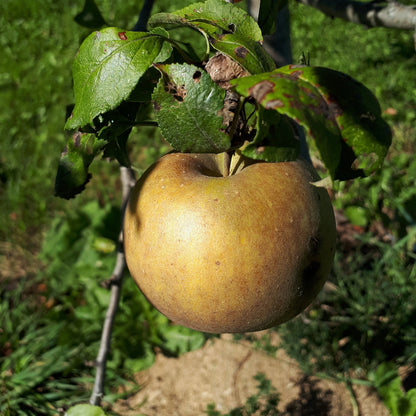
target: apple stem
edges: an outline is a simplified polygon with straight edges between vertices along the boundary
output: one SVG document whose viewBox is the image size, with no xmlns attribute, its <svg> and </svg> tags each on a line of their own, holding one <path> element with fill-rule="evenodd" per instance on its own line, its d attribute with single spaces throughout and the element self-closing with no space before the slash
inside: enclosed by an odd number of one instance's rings
<svg viewBox="0 0 416 416">
<path fill-rule="evenodd" d="M 230 175 L 230 170 L 231 158 L 232 154 L 229 153 L 231 152 L 226 152 L 224 153 L 223 166 L 223 176 L 226 177 Z"/>
<path fill-rule="evenodd" d="M 237 126 L 240 119 L 240 115 L 244 105 L 244 99 L 240 98 L 237 106 L 234 111 L 233 109 L 234 114 L 231 125 L 229 131 L 229 135 L 231 139 L 232 142 L 237 129 Z"/>
</svg>

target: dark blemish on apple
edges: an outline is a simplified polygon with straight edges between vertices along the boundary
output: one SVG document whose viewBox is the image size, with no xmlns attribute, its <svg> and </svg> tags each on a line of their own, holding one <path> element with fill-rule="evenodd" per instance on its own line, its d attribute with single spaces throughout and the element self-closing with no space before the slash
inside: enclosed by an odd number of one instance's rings
<svg viewBox="0 0 416 416">
<path fill-rule="evenodd" d="M 246 56 L 248 52 L 249 51 L 245 48 L 241 46 L 239 47 L 234 49 L 234 52 L 238 58 L 240 58 L 244 59 Z"/>
<path fill-rule="evenodd" d="M 216 261 L 215 264 L 218 266 L 221 264 L 220 261 Z"/>
<path fill-rule="evenodd" d="M 312 276 L 313 277 L 314 277 L 321 267 L 320 262 L 316 261 L 311 261 L 311 262 L 305 269 L 303 273 L 303 280 L 306 287 L 307 283 L 308 282 L 313 282 Z M 306 290 L 307 294 L 310 290 Z"/>
<path fill-rule="evenodd" d="M 268 80 L 264 80 L 254 85 L 250 88 L 249 87 L 248 93 L 259 102 L 261 102 L 269 93 L 273 92 L 273 89 L 275 85 L 274 83 Z"/>
<path fill-rule="evenodd" d="M 126 32 L 118 32 L 118 36 L 120 40 L 127 40 Z"/>
<path fill-rule="evenodd" d="M 320 241 L 319 236 L 315 236 L 317 237 L 312 237 L 309 242 L 309 246 L 312 254 L 313 256 L 318 255 L 320 246 Z"/>
<path fill-rule="evenodd" d="M 217 202 L 218 202 L 218 198 L 215 198 L 214 201 Z"/>
</svg>

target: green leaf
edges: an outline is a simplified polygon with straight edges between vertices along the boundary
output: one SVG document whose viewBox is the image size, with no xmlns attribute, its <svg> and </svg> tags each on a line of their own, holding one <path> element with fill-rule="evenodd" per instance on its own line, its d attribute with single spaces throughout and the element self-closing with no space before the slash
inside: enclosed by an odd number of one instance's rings
<svg viewBox="0 0 416 416">
<path fill-rule="evenodd" d="M 370 374 L 370 378 L 373 382 L 385 404 L 393 416 L 414 416 L 416 411 L 416 389 L 411 389 L 405 393 L 402 389 L 402 385 L 400 377 L 399 377 L 397 368 L 392 362 L 387 362 L 379 365 L 374 373 Z"/>
<path fill-rule="evenodd" d="M 268 162 L 282 162 L 295 160 L 299 156 L 300 148 L 299 140 L 295 138 L 295 132 L 290 122 L 286 116 L 280 115 L 274 111 L 270 110 L 266 110 L 260 107 L 258 112 L 258 116 L 256 130 L 257 134 L 253 140 L 240 151 L 243 155 L 252 159 L 261 160 Z"/>
<path fill-rule="evenodd" d="M 90 175 L 88 169 L 95 156 L 99 154 L 106 144 L 106 140 L 99 140 L 94 134 L 77 132 L 73 136 L 69 138 L 66 146 L 62 154 L 59 162 L 55 184 L 55 195 L 67 199 L 72 198 L 83 190 L 90 179 Z"/>
<path fill-rule="evenodd" d="M 128 98 L 128 101 L 137 102 L 150 102 L 153 91 L 155 88 L 160 77 L 160 72 L 153 67 L 150 67 L 141 78 L 135 87 L 132 91 Z"/>
<path fill-rule="evenodd" d="M 163 136 L 172 146 L 176 150 L 183 152 L 208 153 L 219 153 L 229 149 L 231 141 L 229 136 L 224 132 L 225 128 L 222 117 L 219 115 L 223 107 L 225 91 L 215 84 L 206 72 L 194 66 L 186 64 L 174 64 L 170 65 L 158 65 L 157 67 L 163 75 L 152 97 L 155 104 L 156 117 Z"/>
<path fill-rule="evenodd" d="M 84 7 L 82 11 L 74 18 L 75 22 L 82 26 L 92 29 L 98 29 L 102 27 L 107 25 L 98 8 L 96 5 L 94 0 L 85 0 Z"/>
<path fill-rule="evenodd" d="M 262 31 L 263 35 L 272 34 L 275 29 L 276 18 L 278 13 L 283 7 L 287 6 L 287 0 L 263 0 L 260 2 L 260 6 L 258 20 L 258 24 Z"/>
<path fill-rule="evenodd" d="M 91 34 L 83 43 L 74 62 L 73 69 L 75 104 L 73 112 L 67 121 L 65 128 L 73 129 L 93 123 L 95 117 L 117 107 L 123 100 L 127 99 L 139 80 L 152 64 L 161 51 L 164 41 L 161 35 L 145 32 L 124 31 L 118 28 L 107 28 Z"/>
<path fill-rule="evenodd" d="M 108 112 L 101 117 L 99 122 L 97 122 L 99 131 L 97 132 L 98 139 L 105 140 L 107 143 L 104 148 L 104 152 L 103 157 L 115 159 L 123 166 L 129 167 L 130 165 L 127 147 L 127 141 L 131 131 L 136 122 L 136 116 L 139 110 L 145 107 L 145 103 L 127 102 L 123 102 L 116 110 Z"/>
<path fill-rule="evenodd" d="M 93 248 L 97 251 L 106 254 L 114 252 L 116 248 L 116 245 L 114 241 L 108 238 L 98 236 L 94 238 L 93 244 Z"/>
<path fill-rule="evenodd" d="M 127 147 L 127 141 L 134 123 L 138 109 L 143 107 L 144 103 L 127 102 L 123 102 L 117 109 L 106 113 L 97 120 L 97 125 L 98 131 L 91 133 L 85 133 L 77 132 L 69 139 L 66 147 L 61 156 L 55 183 L 55 195 L 67 199 L 72 198 L 79 193 L 83 191 L 91 176 L 88 172 L 89 168 L 95 157 L 101 154 L 106 158 L 116 159 L 123 166 L 130 166 L 129 157 Z"/>
<path fill-rule="evenodd" d="M 166 41 L 167 42 L 163 42 L 160 52 L 154 60 L 154 63 L 162 63 L 168 60 L 172 54 L 173 48 L 172 49 L 172 44 L 170 42 Z M 169 32 L 168 32 L 164 29 L 160 27 L 155 27 L 151 32 L 152 34 L 156 34 L 160 35 L 163 39 L 168 40 L 170 37 Z"/>
<path fill-rule="evenodd" d="M 149 19 L 149 27 L 161 26 L 168 29 L 178 27 L 187 26 L 203 33 L 215 49 L 226 54 L 241 65 L 249 72 L 253 74 L 274 70 L 275 65 L 272 59 L 261 47 L 262 37 L 261 31 L 254 19 L 243 10 L 221 0 L 208 0 L 204 3 L 195 3 L 183 9 L 170 13 L 160 13 L 153 16 Z"/>
<path fill-rule="evenodd" d="M 398 413 L 401 416 L 414 416 L 416 413 L 416 388 L 414 388 L 406 392 L 405 397 L 401 398 L 399 402 L 399 406 Z"/>
<path fill-rule="evenodd" d="M 66 414 L 68 416 L 104 416 L 106 415 L 104 411 L 99 407 L 88 404 L 80 404 L 75 406 L 74 406 L 69 409 L 68 410 Z"/>
<path fill-rule="evenodd" d="M 391 143 L 391 130 L 381 117 L 380 107 L 376 99 L 366 87 L 344 74 L 330 69 L 317 67 L 299 67 L 290 65 L 271 72 L 237 79 L 230 81 L 237 92 L 246 97 L 252 96 L 266 109 L 272 109 L 291 118 L 304 127 L 314 139 L 323 161 L 333 179 L 345 180 L 368 174 L 380 167 Z"/>
<path fill-rule="evenodd" d="M 195 331 L 185 327 L 177 325 L 169 325 L 164 328 L 163 334 L 165 341 L 163 346 L 171 353 L 176 355 L 180 355 L 185 353 L 191 351 L 201 348 L 205 342 L 205 337 L 201 332 Z"/>
</svg>

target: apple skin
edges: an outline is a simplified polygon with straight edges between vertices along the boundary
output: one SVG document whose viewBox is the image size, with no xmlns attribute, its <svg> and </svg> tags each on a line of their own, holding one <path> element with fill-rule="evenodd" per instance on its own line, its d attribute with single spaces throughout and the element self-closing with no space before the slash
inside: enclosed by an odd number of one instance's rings
<svg viewBox="0 0 416 416">
<path fill-rule="evenodd" d="M 336 235 L 333 209 L 326 189 L 310 184 L 319 178 L 311 166 L 302 160 L 278 163 L 256 163 L 245 167 L 236 174 L 224 177 L 220 156 L 211 154 L 192 154 L 172 153 L 163 157 L 148 169 L 133 188 L 126 210 L 124 224 L 124 240 L 126 261 L 131 275 L 148 300 L 162 313 L 175 323 L 204 332 L 219 333 L 252 332 L 275 326 L 292 318 L 305 309 L 315 297 L 327 279 L 333 262 Z"/>
</svg>

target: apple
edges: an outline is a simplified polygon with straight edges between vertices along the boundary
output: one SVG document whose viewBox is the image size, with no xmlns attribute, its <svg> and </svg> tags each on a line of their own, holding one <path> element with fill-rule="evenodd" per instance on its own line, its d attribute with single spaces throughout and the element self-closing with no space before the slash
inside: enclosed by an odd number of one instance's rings
<svg viewBox="0 0 416 416">
<path fill-rule="evenodd" d="M 125 214 L 124 227 L 125 258 L 131 275 L 148 300 L 162 313 L 174 322 L 203 332 L 220 333 L 247 332 L 262 330 L 282 323 L 294 317 L 307 307 L 321 289 L 329 274 L 333 262 L 336 235 L 333 209 L 326 189 L 312 184 L 319 178 L 310 164 L 301 160 L 278 163 L 232 163 L 231 174 L 224 167 L 224 155 L 171 153 L 162 157 L 144 173 L 132 190 Z"/>
</svg>

